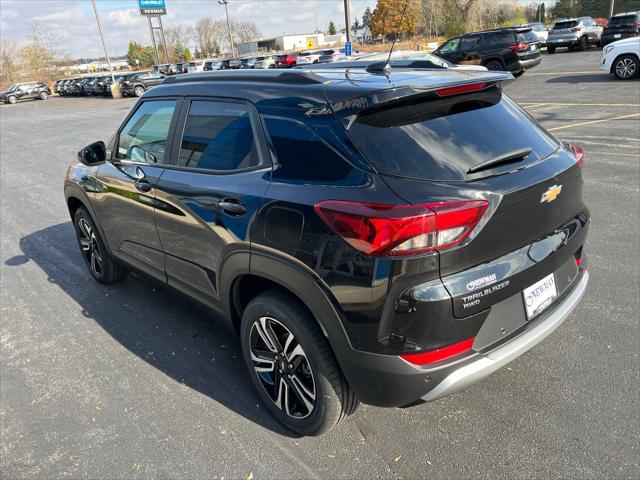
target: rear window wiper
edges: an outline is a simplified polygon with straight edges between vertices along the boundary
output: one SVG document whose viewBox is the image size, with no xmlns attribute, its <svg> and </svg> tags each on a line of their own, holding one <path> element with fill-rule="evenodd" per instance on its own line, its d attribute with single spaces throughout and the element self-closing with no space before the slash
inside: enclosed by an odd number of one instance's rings
<svg viewBox="0 0 640 480">
<path fill-rule="evenodd" d="M 475 173 L 489 168 L 504 164 L 518 162 L 524 159 L 532 153 L 532 149 L 527 147 L 510 151 L 490 159 L 478 165 L 471 167 L 467 172 L 467 174 Z"/>
</svg>

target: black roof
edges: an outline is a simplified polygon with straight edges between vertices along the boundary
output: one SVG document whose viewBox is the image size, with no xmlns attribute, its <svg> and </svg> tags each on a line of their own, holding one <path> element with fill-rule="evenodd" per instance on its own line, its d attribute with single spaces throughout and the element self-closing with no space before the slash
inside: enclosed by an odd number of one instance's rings
<svg viewBox="0 0 640 480">
<path fill-rule="evenodd" d="M 444 87 L 483 82 L 491 83 L 502 82 L 514 78 L 507 72 L 457 70 L 453 69 L 429 70 L 397 69 L 387 75 L 367 72 L 362 66 L 358 68 L 334 68 L 307 70 L 303 69 L 287 70 L 279 70 L 273 69 L 205 72 L 191 73 L 169 77 L 160 85 L 148 91 L 144 97 L 157 97 L 183 94 L 242 98 L 258 104 L 265 102 L 287 102 L 302 106 L 305 102 L 326 104 L 327 100 L 332 103 L 385 92 L 384 97 L 392 96 L 401 97 L 414 92 L 424 92 Z"/>
</svg>

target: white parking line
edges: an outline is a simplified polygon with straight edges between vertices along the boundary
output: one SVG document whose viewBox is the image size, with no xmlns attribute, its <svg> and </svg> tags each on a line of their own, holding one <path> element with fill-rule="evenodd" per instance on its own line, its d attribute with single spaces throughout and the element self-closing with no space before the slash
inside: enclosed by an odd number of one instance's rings
<svg viewBox="0 0 640 480">
<path fill-rule="evenodd" d="M 640 112 L 635 114 L 625 115 L 614 117 L 607 118 L 573 124 L 565 125 L 546 129 L 549 131 L 554 131 L 583 126 L 617 120 L 636 118 L 640 117 Z"/>
</svg>

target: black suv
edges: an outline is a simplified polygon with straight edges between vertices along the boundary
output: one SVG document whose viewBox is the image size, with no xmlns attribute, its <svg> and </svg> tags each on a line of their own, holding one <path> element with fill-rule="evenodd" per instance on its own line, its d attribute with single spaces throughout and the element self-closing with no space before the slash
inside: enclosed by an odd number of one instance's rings
<svg viewBox="0 0 640 480">
<path fill-rule="evenodd" d="M 120 83 L 121 91 L 124 96 L 129 95 L 139 97 L 143 95 L 145 91 L 162 83 L 165 77 L 162 73 L 152 72 L 140 72 L 127 75 Z"/>
<path fill-rule="evenodd" d="M 505 72 L 438 70 L 371 74 L 362 69 L 298 71 L 271 70 L 231 71 L 172 77 L 140 98 L 107 145 L 97 141 L 78 152 L 79 163 L 68 168 L 64 188 L 80 251 L 92 276 L 101 284 L 122 280 L 129 269 L 142 272 L 222 313 L 226 324 L 238 333 L 250 376 L 267 408 L 284 424 L 300 434 L 321 434 L 354 411 L 359 401 L 376 406 L 399 407 L 440 398 L 491 374 L 541 341 L 565 320 L 583 295 L 588 279 L 584 247 L 590 216 L 582 198 L 582 151 L 551 136 L 502 91 L 501 84 L 512 76 Z"/>
<path fill-rule="evenodd" d="M 448 40 L 433 53 L 455 64 L 468 65 L 481 65 L 490 70 L 504 70 L 512 72 L 516 76 L 521 75 L 525 70 L 535 67 L 541 63 L 540 41 L 530 28 L 508 28 L 470 33 Z"/>
<path fill-rule="evenodd" d="M 39 99 L 44 100 L 48 99 L 51 94 L 50 88 L 44 82 L 29 82 L 27 83 L 21 83 L 13 85 L 4 91 L 0 91 L 0 101 L 9 104 L 14 104 L 23 99 Z"/>
<path fill-rule="evenodd" d="M 604 46 L 615 41 L 640 35 L 640 12 L 627 12 L 617 14 L 611 17 L 603 31 L 601 41 L 602 46 Z"/>
</svg>

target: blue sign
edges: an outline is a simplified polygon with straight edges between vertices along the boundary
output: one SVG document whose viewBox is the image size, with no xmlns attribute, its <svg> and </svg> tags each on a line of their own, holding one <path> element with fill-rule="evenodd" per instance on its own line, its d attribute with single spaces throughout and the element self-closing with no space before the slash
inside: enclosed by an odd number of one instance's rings
<svg viewBox="0 0 640 480">
<path fill-rule="evenodd" d="M 344 50 L 345 56 L 351 56 L 352 54 L 352 43 L 350 42 L 346 42 L 345 45 Z"/>
<path fill-rule="evenodd" d="M 166 10 L 165 0 L 138 0 L 139 7 L 141 15 L 164 15 L 167 13 Z"/>
</svg>

